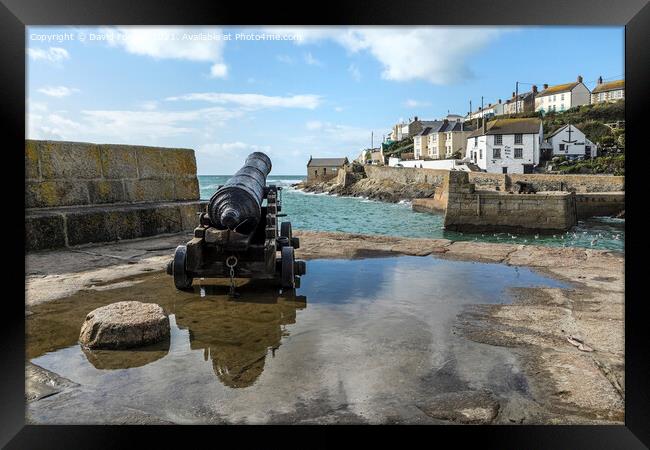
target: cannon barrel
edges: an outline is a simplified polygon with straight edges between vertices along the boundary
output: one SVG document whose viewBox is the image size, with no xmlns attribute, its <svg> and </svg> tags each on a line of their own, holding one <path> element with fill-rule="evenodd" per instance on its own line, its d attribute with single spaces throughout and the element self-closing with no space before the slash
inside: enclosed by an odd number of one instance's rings
<svg viewBox="0 0 650 450">
<path fill-rule="evenodd" d="M 270 173 L 272 166 L 270 158 L 262 152 L 254 152 L 247 157 L 243 167 L 220 188 L 213 195 L 209 200 L 207 212 L 210 220 L 216 227 L 223 229 L 227 228 L 245 234 L 252 232 L 257 225 L 261 217 L 261 207 L 264 196 L 264 190 L 266 183 L 266 177 Z"/>
</svg>

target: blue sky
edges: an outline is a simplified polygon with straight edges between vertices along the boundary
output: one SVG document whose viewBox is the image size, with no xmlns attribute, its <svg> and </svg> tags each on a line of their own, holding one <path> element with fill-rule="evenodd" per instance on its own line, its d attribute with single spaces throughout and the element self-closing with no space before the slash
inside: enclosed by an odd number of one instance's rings
<svg viewBox="0 0 650 450">
<path fill-rule="evenodd" d="M 27 28 L 27 138 L 194 148 L 199 174 L 232 174 L 251 151 L 264 151 L 273 159 L 273 174 L 304 174 L 308 157 L 355 156 L 370 144 L 373 132 L 375 146 L 397 121 L 416 116 L 427 120 L 443 117 L 448 113 L 466 114 L 471 100 L 474 110 L 485 97 L 485 104 L 510 97 L 516 81 L 550 85 L 573 81 L 581 74 L 590 90 L 599 76 L 610 80 L 624 77 L 624 29 L 620 27 L 368 27 L 241 28 L 227 27 L 123 27 L 117 28 L 33 27 Z"/>
</svg>

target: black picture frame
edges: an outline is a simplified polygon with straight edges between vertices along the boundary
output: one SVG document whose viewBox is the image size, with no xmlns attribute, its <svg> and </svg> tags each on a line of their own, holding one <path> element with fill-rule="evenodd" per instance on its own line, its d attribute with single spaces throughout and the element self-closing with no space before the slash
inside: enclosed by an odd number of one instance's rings
<svg viewBox="0 0 650 450">
<path fill-rule="evenodd" d="M 13 281 L 24 278 L 24 200 L 19 191 L 24 182 L 22 152 L 25 136 L 25 27 L 31 25 L 187 25 L 191 24 L 272 25 L 625 25 L 626 141 L 631 151 L 627 153 L 626 179 L 625 306 L 625 376 L 626 394 L 624 426 L 492 426 L 470 427 L 411 427 L 410 431 L 434 444 L 442 437 L 455 440 L 454 446 L 469 440 L 487 448 L 643 448 L 650 445 L 650 395 L 647 388 L 650 376 L 647 354 L 648 330 L 643 281 L 645 267 L 641 232 L 633 229 L 641 226 L 644 206 L 643 171 L 648 163 L 641 160 L 648 152 L 641 142 L 645 102 L 648 98 L 648 87 L 650 6 L 646 0 L 607 1 L 603 0 L 546 0 L 542 2 L 508 0 L 445 2 L 403 0 L 399 2 L 330 1 L 324 4 L 289 1 L 261 3 L 173 0 L 164 2 L 152 0 L 125 1 L 111 0 L 0 0 L 0 94 L 0 117 L 5 127 L 2 158 L 6 159 L 2 208 L 11 202 L 11 208 L 2 214 L 4 261 L 4 317 L 0 342 L 2 362 L 0 444 L 9 448 L 103 448 L 135 445 L 135 437 L 145 438 L 152 447 L 157 439 L 169 443 L 173 433 L 190 433 L 196 439 L 216 432 L 220 440 L 233 432 L 244 433 L 249 439 L 248 427 L 164 427 L 64 426 L 25 426 L 24 373 L 25 326 L 24 321 L 24 287 Z M 373 427 L 372 434 L 381 438 L 389 428 Z M 302 427 L 299 432 L 312 431 L 314 427 Z M 296 430 L 284 430 L 297 438 Z M 322 445 L 329 443 L 325 438 L 317 442 Z"/>
</svg>

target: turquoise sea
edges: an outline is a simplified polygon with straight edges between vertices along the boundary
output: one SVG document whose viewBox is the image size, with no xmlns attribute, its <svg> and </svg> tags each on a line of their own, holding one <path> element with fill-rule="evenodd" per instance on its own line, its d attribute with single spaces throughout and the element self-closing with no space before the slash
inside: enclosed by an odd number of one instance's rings
<svg viewBox="0 0 650 450">
<path fill-rule="evenodd" d="M 546 236 L 532 234 L 484 233 L 475 234 L 446 231 L 442 228 L 442 215 L 413 212 L 409 202 L 393 204 L 360 198 L 344 197 L 307 193 L 295 189 L 290 186 L 300 181 L 305 177 L 296 176 L 270 175 L 267 182 L 282 186 L 283 211 L 288 216 L 283 220 L 291 220 L 293 228 L 309 230 L 391 235 L 407 237 L 440 238 L 455 240 L 544 245 L 567 247 L 578 247 L 624 251 L 624 220 L 611 218 L 594 218 L 581 222 L 569 232 Z M 230 176 L 199 176 L 201 198 L 207 200 Z"/>
</svg>

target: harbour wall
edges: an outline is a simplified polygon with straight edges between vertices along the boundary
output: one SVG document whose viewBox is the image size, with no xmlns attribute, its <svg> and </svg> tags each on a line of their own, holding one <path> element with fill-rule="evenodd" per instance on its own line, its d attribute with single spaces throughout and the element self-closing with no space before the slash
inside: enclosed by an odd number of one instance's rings
<svg viewBox="0 0 650 450">
<path fill-rule="evenodd" d="M 576 202 L 577 218 L 580 219 L 597 216 L 613 216 L 622 212 L 625 208 L 625 192 L 590 192 L 588 193 L 576 193 Z"/>
<path fill-rule="evenodd" d="M 500 174 L 481 172 L 467 172 L 470 182 L 474 183 L 477 189 L 495 190 L 506 191 L 518 181 L 529 183 L 538 191 L 566 191 L 583 193 L 594 192 L 620 192 L 625 190 L 625 177 L 609 175 L 543 174 Z M 445 176 L 450 171 L 442 169 L 436 169 L 377 166 L 364 166 L 364 170 L 368 178 L 382 180 L 390 180 L 400 183 L 428 183 L 437 187 L 443 184 Z"/>
<path fill-rule="evenodd" d="M 25 245 L 27 251 L 71 246 L 95 242 L 104 242 L 149 236 L 192 229 L 196 224 L 196 214 L 201 208 L 194 150 L 187 149 L 55 141 L 25 140 Z"/>
<path fill-rule="evenodd" d="M 539 192 L 535 194 L 520 194 L 490 190 L 477 190 L 474 183 L 469 182 L 469 172 L 450 171 L 446 180 L 433 197 L 424 199 L 413 199 L 413 210 L 425 212 L 444 212 L 444 226 L 447 230 L 472 232 L 489 231 L 537 232 L 551 232 L 567 230 L 577 223 L 576 204 L 576 194 L 572 192 Z"/>
</svg>

